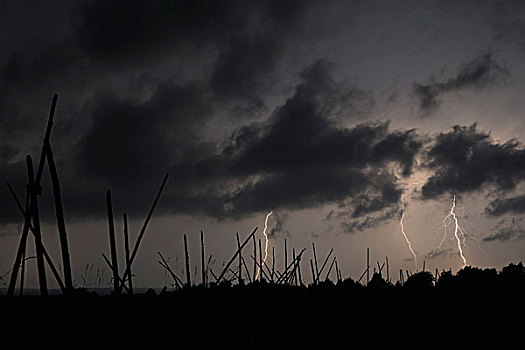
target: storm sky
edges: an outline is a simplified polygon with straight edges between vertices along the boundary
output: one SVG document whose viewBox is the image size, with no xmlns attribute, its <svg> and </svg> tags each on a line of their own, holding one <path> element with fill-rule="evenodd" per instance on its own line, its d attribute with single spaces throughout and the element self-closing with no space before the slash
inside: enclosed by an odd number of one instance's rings
<svg viewBox="0 0 525 350">
<path fill-rule="evenodd" d="M 261 239 L 265 215 L 271 210 L 268 235 L 282 266 L 283 240 L 298 250 L 316 243 L 322 257 L 333 247 L 345 277 L 358 278 L 365 267 L 366 247 L 371 249 L 372 261 L 390 259 L 391 270 L 433 268 L 457 270 L 463 266 L 451 218 L 442 225 L 455 200 L 463 253 L 468 265 L 498 267 L 523 260 L 525 245 L 525 130 L 523 97 L 525 93 L 525 4 L 520 1 L 227 1 L 23 1 L 4 0 L 0 4 L 0 181 L 11 183 L 23 199 L 26 181 L 25 154 L 38 159 L 52 94 L 60 94 L 51 141 L 59 172 L 69 233 L 75 284 L 95 285 L 94 270 L 104 271 L 107 285 L 110 275 L 100 255 L 108 252 L 105 192 L 111 188 L 119 233 L 122 212 L 130 215 L 132 240 L 136 237 L 164 174 L 169 171 L 169 179 L 137 257 L 135 272 L 138 286 L 161 286 L 170 282 L 156 261 L 157 250 L 170 258 L 178 272 L 182 271 L 182 234 L 188 234 L 193 268 L 198 262 L 199 231 L 203 229 L 216 271 L 230 258 L 236 246 L 235 231 L 244 237 L 258 225 Z M 5 185 L 0 191 L 0 277 L 11 268 L 23 221 Z M 57 264 L 59 255 L 50 181 L 46 172 L 41 199 L 44 240 Z M 400 228 L 400 219 L 418 258 L 417 267 Z M 36 266 L 28 266 L 28 283 L 35 285 Z"/>
</svg>

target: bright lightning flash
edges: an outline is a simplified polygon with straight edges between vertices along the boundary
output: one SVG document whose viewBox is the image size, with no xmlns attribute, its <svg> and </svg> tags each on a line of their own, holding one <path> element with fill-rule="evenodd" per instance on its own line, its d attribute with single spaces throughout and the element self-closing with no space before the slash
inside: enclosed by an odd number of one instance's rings
<svg viewBox="0 0 525 350">
<path fill-rule="evenodd" d="M 467 266 L 467 261 L 463 253 L 462 244 L 461 246 L 462 239 L 464 244 L 466 247 L 465 235 L 464 230 L 460 226 L 455 212 L 456 206 L 456 195 L 453 196 L 452 206 L 449 213 L 443 220 L 443 225 L 444 235 L 439 247 L 441 247 L 446 237 L 446 230 L 451 222 L 447 220 L 451 217 L 455 225 L 454 234 L 456 239 L 459 253 L 463 261 L 463 267 Z M 461 234 L 461 240 L 457 233 Z"/>
<path fill-rule="evenodd" d="M 265 263 L 267 259 L 268 253 L 268 241 L 269 243 L 268 237 L 266 233 L 268 226 L 268 221 L 269 217 L 273 214 L 273 211 L 270 211 L 267 215 L 265 220 L 265 224 L 263 232 L 263 234 L 265 237 L 265 253 L 263 261 L 263 263 Z M 259 277 L 261 266 L 259 266 L 255 279 L 258 279 Z"/>
<path fill-rule="evenodd" d="M 404 198 L 404 194 L 401 194 L 401 203 L 402 207 L 401 209 L 400 226 L 400 230 L 405 239 L 406 242 L 410 251 L 414 258 L 415 262 L 416 270 L 418 265 L 417 256 L 412 247 L 412 245 L 405 231 L 404 226 L 405 205 Z"/>
</svg>

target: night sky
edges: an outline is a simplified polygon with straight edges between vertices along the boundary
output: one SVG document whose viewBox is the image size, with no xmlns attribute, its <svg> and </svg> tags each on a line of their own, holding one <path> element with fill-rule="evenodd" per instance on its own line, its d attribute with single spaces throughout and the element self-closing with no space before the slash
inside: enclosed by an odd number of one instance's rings
<svg viewBox="0 0 525 350">
<path fill-rule="evenodd" d="M 58 167 L 68 227 L 74 277 L 77 286 L 98 286 L 94 274 L 104 272 L 103 287 L 109 283 L 110 273 L 100 254 L 109 252 L 105 199 L 106 189 L 112 190 L 119 251 L 123 257 L 121 215 L 125 212 L 130 216 L 130 235 L 134 241 L 166 171 L 171 174 L 137 256 L 134 272 L 137 286 L 161 286 L 172 283 L 157 262 L 157 251 L 162 252 L 179 272 L 183 271 L 183 233 L 188 235 L 192 268 L 199 263 L 200 229 L 204 231 L 207 250 L 217 271 L 236 249 L 235 232 L 244 238 L 258 225 L 261 240 L 266 214 L 273 211 L 268 221 L 269 248 L 276 247 L 276 266 L 282 266 L 284 240 L 298 251 L 306 247 L 305 260 L 311 259 L 310 243 L 315 242 L 322 258 L 333 248 L 344 276 L 357 279 L 365 269 L 366 248 L 370 248 L 372 261 L 390 259 L 391 270 L 436 268 L 456 271 L 466 265 L 497 268 L 523 260 L 525 249 L 525 102 L 525 3 L 521 1 L 227 1 L 129 1 L 53 1 L 5 0 L 0 2 L 0 181 L 9 181 L 24 199 L 26 153 L 38 159 L 52 95 L 60 94 L 51 141 Z M 0 277 L 11 268 L 24 221 L 4 184 L 0 189 Z M 41 201 L 44 241 L 57 264 L 60 256 L 49 174 L 45 172 Z M 28 286 L 37 286 L 34 258 L 28 266 Z M 454 236 L 455 226 L 452 209 L 461 227 Z M 417 256 L 417 264 L 406 238 Z"/>
</svg>

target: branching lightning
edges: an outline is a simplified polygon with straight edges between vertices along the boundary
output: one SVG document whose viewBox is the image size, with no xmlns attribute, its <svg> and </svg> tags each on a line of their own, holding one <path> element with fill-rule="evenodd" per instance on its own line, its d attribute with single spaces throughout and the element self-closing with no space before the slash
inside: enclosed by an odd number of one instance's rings
<svg viewBox="0 0 525 350">
<path fill-rule="evenodd" d="M 401 194 L 401 206 L 402 204 L 401 211 L 401 215 L 399 225 L 400 231 L 404 237 L 410 251 L 414 258 L 415 262 L 416 270 L 418 265 L 417 256 L 412 247 L 411 241 L 409 239 L 405 231 L 404 226 L 405 205 L 404 198 L 404 194 Z"/>
<path fill-rule="evenodd" d="M 263 260 L 263 263 L 265 263 L 267 259 L 268 253 L 268 241 L 269 243 L 268 237 L 266 233 L 268 226 L 268 221 L 269 217 L 273 214 L 273 211 L 270 211 L 267 215 L 265 221 L 264 227 L 263 234 L 265 238 L 265 252 Z M 259 277 L 261 267 L 260 265 L 257 271 L 255 279 L 258 279 Z"/>
<path fill-rule="evenodd" d="M 443 220 L 443 231 L 444 233 L 443 238 L 439 246 L 441 248 L 442 245 L 446 238 L 446 231 L 449 225 L 453 222 L 455 226 L 454 231 L 454 235 L 456 239 L 459 253 L 463 261 L 463 267 L 467 266 L 467 261 L 463 253 L 462 242 L 465 247 L 466 245 L 466 236 L 464 230 L 460 226 L 455 212 L 456 206 L 456 197 L 454 194 L 452 204 L 450 211 L 447 215 Z M 449 220 L 450 217 L 453 220 Z M 461 236 L 460 238 L 459 233 Z"/>
</svg>

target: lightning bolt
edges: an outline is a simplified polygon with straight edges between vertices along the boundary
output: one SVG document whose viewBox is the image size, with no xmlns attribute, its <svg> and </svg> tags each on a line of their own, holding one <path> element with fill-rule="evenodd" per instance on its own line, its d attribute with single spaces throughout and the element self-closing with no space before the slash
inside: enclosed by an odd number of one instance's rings
<svg viewBox="0 0 525 350">
<path fill-rule="evenodd" d="M 460 226 L 455 212 L 456 206 L 456 197 L 454 194 L 452 204 L 450 211 L 447 216 L 443 219 L 443 227 L 444 235 L 442 240 L 439 246 L 440 248 L 445 240 L 446 236 L 446 230 L 453 220 L 455 226 L 454 231 L 454 235 L 456 239 L 459 253 L 463 261 L 463 267 L 467 266 L 467 261 L 463 253 L 463 249 L 461 243 L 466 246 L 465 234 L 463 229 Z M 452 220 L 447 220 L 452 217 Z M 461 239 L 458 234 L 458 232 L 461 236 Z"/>
<path fill-rule="evenodd" d="M 266 233 L 268 226 L 268 221 L 269 217 L 273 214 L 273 211 L 270 211 L 266 216 L 264 227 L 263 234 L 265 238 L 265 254 L 263 259 L 263 263 L 265 263 L 267 259 L 268 253 L 268 245 L 269 239 L 268 241 L 268 236 Z M 259 277 L 261 267 L 260 265 L 257 271 L 255 279 L 258 279 Z"/>
<path fill-rule="evenodd" d="M 401 211 L 401 215 L 399 225 L 399 229 L 404 237 L 408 247 L 410 251 L 414 258 L 415 262 L 416 270 L 418 265 L 417 256 L 412 247 L 412 245 L 405 231 L 404 226 L 405 205 L 404 198 L 404 194 L 401 194 L 401 204 L 402 206 Z"/>
</svg>

